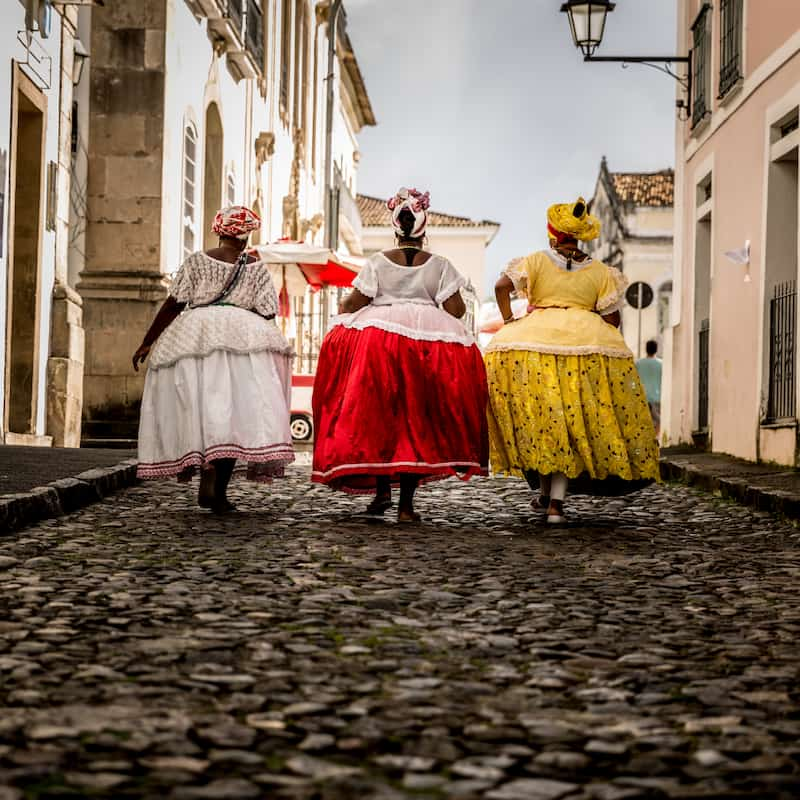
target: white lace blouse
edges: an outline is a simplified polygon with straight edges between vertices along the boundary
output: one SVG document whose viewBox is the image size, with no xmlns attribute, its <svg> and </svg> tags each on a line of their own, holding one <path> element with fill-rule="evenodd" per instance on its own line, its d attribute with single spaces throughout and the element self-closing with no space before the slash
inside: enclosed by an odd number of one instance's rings
<svg viewBox="0 0 800 800">
<path fill-rule="evenodd" d="M 169 293 L 179 302 L 195 305 L 203 305 L 211 302 L 222 292 L 236 269 L 236 264 L 216 260 L 202 251 L 198 251 L 188 256 L 174 277 Z M 278 298 L 267 265 L 260 261 L 247 263 L 242 270 L 232 291 L 222 301 L 227 305 L 232 305 L 249 310 L 253 310 L 264 316 L 276 316 L 278 309 Z"/>
<path fill-rule="evenodd" d="M 377 253 L 367 262 L 353 282 L 353 286 L 366 296 L 372 298 L 372 305 L 378 306 L 405 303 L 414 303 L 439 306 L 467 284 L 466 279 L 460 274 L 449 260 L 439 255 L 432 255 L 423 265 L 411 267 L 398 265 L 391 261 L 382 253 Z"/>
<path fill-rule="evenodd" d="M 278 308 L 278 299 L 266 263 L 252 262 L 244 266 L 231 293 L 218 305 L 205 306 L 219 296 L 231 278 L 236 265 L 216 260 L 202 252 L 196 252 L 188 257 L 174 277 L 170 290 L 171 297 L 189 306 L 159 337 L 150 355 L 149 369 L 158 369 L 172 366 L 183 358 L 202 358 L 217 351 L 248 355 L 266 351 L 291 356 L 291 348 L 274 321 Z"/>
</svg>

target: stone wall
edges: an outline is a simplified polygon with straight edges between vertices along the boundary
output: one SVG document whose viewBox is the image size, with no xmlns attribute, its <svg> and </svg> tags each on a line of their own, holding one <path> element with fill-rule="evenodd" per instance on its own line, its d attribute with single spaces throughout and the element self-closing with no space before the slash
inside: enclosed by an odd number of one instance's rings
<svg viewBox="0 0 800 800">
<path fill-rule="evenodd" d="M 129 361 L 166 293 L 160 253 L 165 72 L 164 65 L 167 0 L 150 0 L 140 3 L 114 3 L 92 9 L 91 100 L 86 264 L 78 288 L 84 302 L 84 323 L 87 333 L 83 415 L 90 439 L 98 434 L 91 427 L 136 420 L 145 376 L 133 372 Z"/>
</svg>

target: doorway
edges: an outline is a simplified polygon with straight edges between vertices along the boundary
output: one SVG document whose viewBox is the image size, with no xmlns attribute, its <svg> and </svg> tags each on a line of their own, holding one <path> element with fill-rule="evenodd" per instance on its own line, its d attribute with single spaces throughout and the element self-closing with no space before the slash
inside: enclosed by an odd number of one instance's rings
<svg viewBox="0 0 800 800">
<path fill-rule="evenodd" d="M 217 103 L 211 103 L 207 108 L 205 122 L 203 215 L 203 243 L 206 250 L 217 246 L 216 236 L 212 231 L 213 221 L 222 201 L 223 185 L 223 132 L 222 123 Z"/>
<path fill-rule="evenodd" d="M 38 381 L 39 312 L 42 224 L 42 189 L 44 152 L 46 99 L 33 83 L 15 67 L 13 90 L 11 157 L 11 213 L 9 245 L 8 298 L 6 370 L 6 431 L 32 435 L 36 428 Z"/>
</svg>

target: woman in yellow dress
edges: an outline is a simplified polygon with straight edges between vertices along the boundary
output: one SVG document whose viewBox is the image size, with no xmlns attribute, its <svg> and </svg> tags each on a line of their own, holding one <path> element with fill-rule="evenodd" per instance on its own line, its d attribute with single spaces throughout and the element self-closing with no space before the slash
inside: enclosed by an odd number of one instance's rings
<svg viewBox="0 0 800 800">
<path fill-rule="evenodd" d="M 563 504 L 568 486 L 575 492 L 604 495 L 626 494 L 659 479 L 658 445 L 646 398 L 630 351 L 618 329 L 626 281 L 621 272 L 589 257 L 579 249 L 578 242 L 596 239 L 600 232 L 600 221 L 590 214 L 582 197 L 576 203 L 553 205 L 547 212 L 551 248 L 511 262 L 496 284 L 496 299 L 505 324 L 485 349 L 489 388 L 489 422 L 492 468 L 495 473 L 525 477 L 533 489 L 538 482 L 541 494 L 535 505 L 547 511 L 548 524 L 565 523 Z M 526 294 L 533 311 L 515 321 L 510 300 L 514 291 Z"/>
</svg>

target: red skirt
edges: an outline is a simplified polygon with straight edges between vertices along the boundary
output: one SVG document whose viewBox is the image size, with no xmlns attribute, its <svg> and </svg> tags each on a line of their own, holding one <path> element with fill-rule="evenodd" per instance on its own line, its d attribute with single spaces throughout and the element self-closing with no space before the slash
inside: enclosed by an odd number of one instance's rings
<svg viewBox="0 0 800 800">
<path fill-rule="evenodd" d="M 477 346 L 452 342 L 419 340 L 375 327 L 355 328 L 338 325 L 331 330 L 321 347 L 313 397 L 315 436 L 312 480 L 338 490 L 356 494 L 375 493 L 376 476 L 389 476 L 395 486 L 402 474 L 415 474 L 424 482 L 456 476 L 465 480 L 474 475 L 488 475 L 487 382 L 482 356 Z"/>
</svg>

